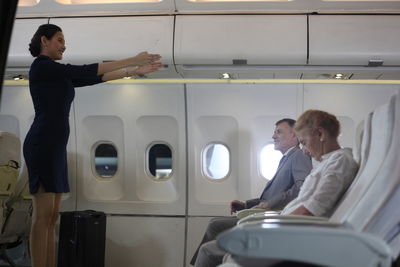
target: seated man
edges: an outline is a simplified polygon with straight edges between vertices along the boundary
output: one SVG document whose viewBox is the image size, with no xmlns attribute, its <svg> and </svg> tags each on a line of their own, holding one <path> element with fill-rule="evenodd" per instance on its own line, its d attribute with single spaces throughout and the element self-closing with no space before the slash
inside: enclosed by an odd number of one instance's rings
<svg viewBox="0 0 400 267">
<path fill-rule="evenodd" d="M 298 195 L 301 186 L 312 168 L 311 158 L 300 151 L 298 140 L 292 128 L 296 124 L 294 120 L 285 118 L 275 123 L 275 130 L 273 135 L 275 150 L 280 151 L 283 155 L 275 175 L 267 184 L 260 198 L 248 200 L 245 202 L 234 200 L 231 203 L 231 213 L 244 209 L 255 207 L 255 206 L 267 209 L 281 209 Z M 194 265 L 196 261 L 197 255 L 201 245 L 210 241 L 215 240 L 216 236 L 220 233 L 235 226 L 238 220 L 236 217 L 220 217 L 211 219 L 200 245 L 192 259 L 190 264 Z"/>
<path fill-rule="evenodd" d="M 330 217 L 334 210 L 336 205 L 353 180 L 358 169 L 358 165 L 354 160 L 350 148 L 341 148 L 337 140 L 340 130 L 340 126 L 339 122 L 335 116 L 326 112 L 317 110 L 308 110 L 301 115 L 295 125 L 294 129 L 298 138 L 303 147 L 303 152 L 320 162 L 311 172 L 307 177 L 297 197 L 287 205 L 281 213 L 282 215 L 291 214 Z M 199 253 L 199 258 L 196 262 L 196 266 L 216 266 L 220 263 L 225 252 L 217 246 L 215 241 L 203 245 Z M 254 266 L 255 261 L 246 259 L 235 259 L 242 266 Z"/>
</svg>

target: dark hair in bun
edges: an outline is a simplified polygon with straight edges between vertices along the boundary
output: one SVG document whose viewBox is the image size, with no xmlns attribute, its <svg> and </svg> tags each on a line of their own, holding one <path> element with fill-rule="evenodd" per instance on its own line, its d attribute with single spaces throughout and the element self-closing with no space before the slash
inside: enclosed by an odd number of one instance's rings
<svg viewBox="0 0 400 267">
<path fill-rule="evenodd" d="M 29 50 L 31 54 L 34 57 L 38 57 L 36 56 L 40 55 L 41 49 L 41 37 L 44 36 L 49 40 L 58 32 L 62 32 L 61 28 L 59 26 L 52 24 L 44 24 L 40 26 L 39 26 L 38 30 L 37 30 L 32 38 L 30 43 L 29 46 Z"/>
</svg>

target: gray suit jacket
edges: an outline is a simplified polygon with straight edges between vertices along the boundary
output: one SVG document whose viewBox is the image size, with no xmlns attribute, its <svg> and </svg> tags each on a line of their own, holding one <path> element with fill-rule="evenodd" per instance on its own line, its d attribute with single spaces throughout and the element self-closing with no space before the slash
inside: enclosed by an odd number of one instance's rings
<svg viewBox="0 0 400 267">
<path fill-rule="evenodd" d="M 298 195 L 300 188 L 306 177 L 310 172 L 312 168 L 311 158 L 303 153 L 301 149 L 295 146 L 285 157 L 279 166 L 275 175 L 267 184 L 260 198 L 248 200 L 246 202 L 246 208 L 250 208 L 262 202 L 267 202 L 271 209 L 281 209 Z"/>
</svg>

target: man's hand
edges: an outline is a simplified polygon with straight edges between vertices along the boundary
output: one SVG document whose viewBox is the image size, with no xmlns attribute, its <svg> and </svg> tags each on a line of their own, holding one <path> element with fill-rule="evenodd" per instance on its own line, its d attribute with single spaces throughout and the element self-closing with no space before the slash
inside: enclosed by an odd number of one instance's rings
<svg viewBox="0 0 400 267">
<path fill-rule="evenodd" d="M 245 209 L 245 203 L 241 201 L 237 200 L 233 200 L 231 203 L 231 214 L 238 211 Z"/>
</svg>

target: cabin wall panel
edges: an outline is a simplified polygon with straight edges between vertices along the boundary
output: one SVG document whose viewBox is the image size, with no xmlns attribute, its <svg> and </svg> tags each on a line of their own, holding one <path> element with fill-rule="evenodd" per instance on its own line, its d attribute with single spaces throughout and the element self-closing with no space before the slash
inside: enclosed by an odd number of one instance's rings
<svg viewBox="0 0 400 267">
<path fill-rule="evenodd" d="M 189 202 L 188 207 L 189 215 L 229 215 L 229 202 L 234 199 L 248 199 L 258 197 L 261 193 L 266 183 L 266 179 L 261 176 L 258 170 L 258 160 L 260 149 L 257 145 L 271 142 L 275 122 L 279 119 L 286 117 L 296 118 L 302 107 L 302 95 L 302 85 L 260 84 L 187 84 L 188 136 L 189 160 L 188 164 L 189 180 Z M 219 181 L 213 181 L 205 177 L 201 169 L 199 157 L 206 144 L 221 140 L 225 142 L 231 153 L 231 172 L 227 178 Z M 265 132 L 255 133 L 254 128 L 262 128 Z"/>
<path fill-rule="evenodd" d="M 238 193 L 237 190 L 238 188 L 237 183 L 238 179 L 237 174 L 237 168 L 239 164 L 238 151 L 238 124 L 234 117 L 227 116 L 201 116 L 195 121 L 194 138 L 196 140 L 194 150 L 194 166 L 196 173 L 201 173 L 204 179 L 195 179 L 196 186 L 195 197 L 198 202 L 210 204 L 224 202 L 226 198 L 231 199 L 235 197 Z M 230 171 L 227 178 L 217 179 L 213 179 L 205 176 L 204 167 L 205 163 L 203 159 L 204 148 L 211 143 L 220 143 L 228 147 L 228 149 L 230 156 Z"/>
<path fill-rule="evenodd" d="M 389 101 L 390 97 L 400 89 L 400 85 L 357 85 L 351 84 L 347 85 L 329 84 L 325 84 L 321 85 L 317 84 L 304 84 L 304 110 L 311 109 L 319 109 L 330 112 L 337 116 L 342 125 L 341 135 L 339 139 L 343 146 L 355 147 L 355 130 L 358 124 L 364 119 L 366 115 L 377 107 Z"/>
<path fill-rule="evenodd" d="M 29 67 L 34 59 L 30 53 L 29 48 L 29 44 L 31 41 L 31 39 L 39 26 L 47 23 L 48 19 L 16 19 L 14 23 L 10 44 L 7 63 L 7 67 Z"/>
<path fill-rule="evenodd" d="M 77 125 L 77 150 L 80 156 L 78 167 L 78 209 L 100 209 L 108 213 L 125 214 L 140 214 L 183 215 L 185 208 L 186 163 L 184 93 L 182 85 L 170 84 L 161 85 L 155 84 L 101 84 L 90 87 L 76 89 L 75 107 L 75 113 Z M 99 192 L 96 199 L 87 198 L 85 186 L 89 186 L 85 181 L 89 178 L 82 174 L 88 170 L 81 166 L 90 166 L 91 157 L 90 148 L 96 141 L 114 141 L 112 136 L 118 136 L 124 141 L 117 141 L 122 148 L 118 147 L 121 176 L 118 180 L 119 187 L 122 191 L 121 198 L 111 199 Z M 173 159 L 174 169 L 171 178 L 161 181 L 155 181 L 145 170 L 145 159 L 149 145 L 159 141 L 169 144 L 173 151 Z M 122 122 L 116 125 L 102 124 L 98 124 L 90 129 L 90 136 L 92 144 L 86 144 L 85 133 L 85 118 L 93 116 L 114 117 Z M 91 182 L 102 184 L 106 188 L 107 182 L 92 178 Z"/>
<path fill-rule="evenodd" d="M 106 248 L 105 267 L 126 266 L 146 266 L 169 267 L 183 266 L 184 245 L 185 219 L 181 218 L 137 217 L 133 217 L 107 216 Z"/>
<path fill-rule="evenodd" d="M 136 173 L 137 181 L 136 194 L 140 200 L 145 201 L 173 202 L 177 200 L 180 194 L 184 195 L 184 192 L 179 192 L 178 190 L 179 186 L 178 181 L 179 178 L 183 179 L 184 177 L 180 171 L 181 162 L 176 158 L 179 154 L 180 139 L 185 137 L 180 136 L 178 122 L 173 116 L 142 116 L 137 119 L 136 124 L 138 132 L 137 152 Z M 172 167 L 173 171 L 170 176 L 170 177 L 163 180 L 149 179 L 149 174 L 148 165 L 146 159 L 148 159 L 148 149 L 155 143 L 162 143 L 172 147 Z"/>
<path fill-rule="evenodd" d="M 186 263 L 186 267 L 191 267 L 190 262 L 203 237 L 206 230 L 209 222 L 212 217 L 189 217 L 188 220 L 188 231 L 187 242 Z"/>
<path fill-rule="evenodd" d="M 82 154 L 79 153 L 78 168 L 81 172 L 78 177 L 82 177 L 83 191 L 84 197 L 91 201 L 121 200 L 124 196 L 124 189 L 126 186 L 124 183 L 125 171 L 123 158 L 125 146 L 124 139 L 124 125 L 121 119 L 115 116 L 106 116 L 89 116 L 84 118 L 82 122 Z M 103 143 L 104 141 L 109 142 L 116 147 L 118 158 L 118 169 L 113 178 L 102 178 L 97 173 L 94 164 L 94 157 L 93 157 L 95 149 L 99 143 Z"/>
</svg>

